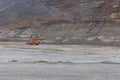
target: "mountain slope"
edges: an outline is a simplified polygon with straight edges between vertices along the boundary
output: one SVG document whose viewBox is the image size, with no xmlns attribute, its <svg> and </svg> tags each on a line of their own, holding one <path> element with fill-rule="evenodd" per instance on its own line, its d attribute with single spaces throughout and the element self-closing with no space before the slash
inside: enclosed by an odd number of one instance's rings
<svg viewBox="0 0 120 80">
<path fill-rule="evenodd" d="M 95 42 L 96 40 L 106 42 L 115 42 L 120 40 L 119 36 L 120 34 L 119 28 L 120 24 L 119 25 L 120 13 L 120 1 L 118 0 L 70 0 L 0 0 L 0 34 L 0 38 L 9 38 L 16 39 L 14 38 L 24 39 L 28 39 L 31 34 L 33 33 L 31 29 L 35 29 L 37 34 L 42 35 L 49 42 L 76 42 L 80 43 L 83 41 L 91 41 Z"/>
</svg>

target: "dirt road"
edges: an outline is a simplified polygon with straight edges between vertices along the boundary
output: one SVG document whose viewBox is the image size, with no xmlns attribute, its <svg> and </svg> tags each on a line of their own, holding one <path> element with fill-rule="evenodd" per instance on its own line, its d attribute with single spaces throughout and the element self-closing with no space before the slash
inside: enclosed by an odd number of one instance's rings
<svg viewBox="0 0 120 80">
<path fill-rule="evenodd" d="M 0 66 L 0 80 L 119 80 L 120 76 L 120 65 L 114 64 L 82 64 L 76 65 L 60 64 L 47 64 L 41 63 L 43 64 L 37 63 L 28 63 L 30 64 L 26 63 L 28 64 L 22 63 L 1 63 Z"/>
<path fill-rule="evenodd" d="M 120 48 L 118 47 L 102 46 L 82 45 L 48 45 L 42 44 L 38 46 L 33 45 L 31 46 L 21 42 L 1 42 L 0 45 L 0 80 L 118 80 L 120 77 Z"/>
</svg>

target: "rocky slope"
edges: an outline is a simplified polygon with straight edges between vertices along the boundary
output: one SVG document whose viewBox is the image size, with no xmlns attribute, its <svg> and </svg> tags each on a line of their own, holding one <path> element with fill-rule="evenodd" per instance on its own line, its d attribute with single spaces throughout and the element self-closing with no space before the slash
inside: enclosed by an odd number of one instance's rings
<svg viewBox="0 0 120 80">
<path fill-rule="evenodd" d="M 119 39 L 120 31 L 120 26 L 119 22 L 120 14 L 120 1 L 118 0 L 69 0 L 0 0 L 0 38 L 3 39 L 9 39 L 16 40 L 14 39 L 24 40 L 28 39 L 32 33 L 36 33 L 43 37 L 44 38 L 44 42 L 51 43 L 77 43 L 77 44 L 89 42 L 88 43 L 108 43 L 118 42 L 119 44 L 120 38 Z"/>
</svg>

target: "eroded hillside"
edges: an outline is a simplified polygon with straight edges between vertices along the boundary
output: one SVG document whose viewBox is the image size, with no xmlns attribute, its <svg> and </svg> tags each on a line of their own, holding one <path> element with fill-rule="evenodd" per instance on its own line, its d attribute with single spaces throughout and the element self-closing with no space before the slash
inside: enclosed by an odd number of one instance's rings
<svg viewBox="0 0 120 80">
<path fill-rule="evenodd" d="M 45 39 L 44 42 L 55 43 L 53 42 L 66 43 L 66 42 L 73 43 L 78 43 L 76 44 L 82 43 L 86 43 L 83 41 L 94 42 L 114 42 L 119 42 L 120 38 L 119 39 L 120 31 L 120 26 L 119 22 L 120 16 L 120 1 L 118 0 L 1 0 L 0 3 L 0 28 L 1 26 L 0 35 L 1 39 L 10 39 L 14 40 L 15 39 L 24 40 L 28 39 L 33 32 L 33 28 L 35 30 L 34 31 Z"/>
</svg>

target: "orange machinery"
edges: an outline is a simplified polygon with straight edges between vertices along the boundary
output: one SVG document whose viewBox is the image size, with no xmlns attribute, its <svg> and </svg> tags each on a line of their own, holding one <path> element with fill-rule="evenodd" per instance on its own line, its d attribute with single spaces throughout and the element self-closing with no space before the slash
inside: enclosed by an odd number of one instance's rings
<svg viewBox="0 0 120 80">
<path fill-rule="evenodd" d="M 33 34 L 32 33 L 31 38 L 27 43 L 31 45 L 39 45 L 38 35 L 37 34 Z"/>
<path fill-rule="evenodd" d="M 28 41 L 28 44 L 33 45 L 39 45 L 39 41 L 36 39 L 32 39 Z"/>
</svg>

